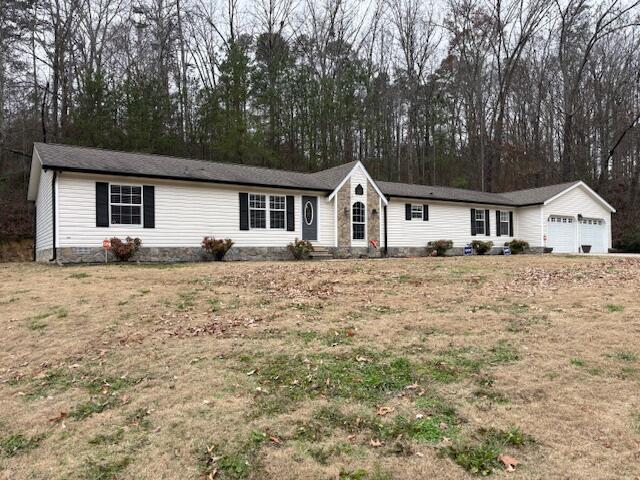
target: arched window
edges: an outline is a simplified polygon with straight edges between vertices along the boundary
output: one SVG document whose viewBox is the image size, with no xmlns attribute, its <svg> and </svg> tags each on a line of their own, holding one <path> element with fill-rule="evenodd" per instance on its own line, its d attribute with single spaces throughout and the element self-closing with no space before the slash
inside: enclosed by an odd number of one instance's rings
<svg viewBox="0 0 640 480">
<path fill-rule="evenodd" d="M 358 184 L 355 189 L 355 194 L 358 195 L 363 195 L 363 188 L 361 184 Z"/>
<path fill-rule="evenodd" d="M 365 232 L 366 212 L 364 204 L 361 202 L 354 202 L 352 209 L 352 238 L 355 240 L 365 240 Z"/>
</svg>

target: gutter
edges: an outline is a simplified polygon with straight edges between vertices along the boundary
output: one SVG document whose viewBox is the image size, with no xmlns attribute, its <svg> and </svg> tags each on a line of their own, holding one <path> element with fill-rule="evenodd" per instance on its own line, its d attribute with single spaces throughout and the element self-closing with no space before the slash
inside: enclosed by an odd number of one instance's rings
<svg viewBox="0 0 640 480">
<path fill-rule="evenodd" d="M 387 211 L 387 205 L 383 205 L 384 225 L 384 250 L 385 256 L 388 256 L 388 232 Z"/>
</svg>

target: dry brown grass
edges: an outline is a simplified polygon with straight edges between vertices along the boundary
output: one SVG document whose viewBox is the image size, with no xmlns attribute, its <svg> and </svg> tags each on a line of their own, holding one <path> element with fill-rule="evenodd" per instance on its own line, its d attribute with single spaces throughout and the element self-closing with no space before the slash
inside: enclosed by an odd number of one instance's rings
<svg viewBox="0 0 640 480">
<path fill-rule="evenodd" d="M 483 429 L 516 430 L 535 439 L 522 446 L 503 445 L 500 450 L 521 461 L 511 478 L 637 478 L 640 474 L 640 262 L 632 258 L 513 257 L 410 259 L 308 263 L 218 263 L 166 266 L 109 265 L 58 268 L 32 264 L 0 265 L 0 326 L 3 338 L 0 353 L 0 477 L 9 479 L 214 478 L 296 479 L 301 478 L 473 478 L 446 455 L 447 447 L 483 443 Z M 378 417 L 378 406 L 394 408 L 392 412 Z M 494 475 L 506 476 L 498 466 Z"/>
</svg>

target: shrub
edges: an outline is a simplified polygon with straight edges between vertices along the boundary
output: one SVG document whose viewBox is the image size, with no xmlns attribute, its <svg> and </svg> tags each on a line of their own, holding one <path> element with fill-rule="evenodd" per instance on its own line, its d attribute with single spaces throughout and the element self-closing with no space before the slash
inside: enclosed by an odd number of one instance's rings
<svg viewBox="0 0 640 480">
<path fill-rule="evenodd" d="M 291 253 L 296 260 L 300 260 L 309 259 L 310 255 L 314 250 L 314 248 L 310 241 L 304 240 L 295 239 L 295 241 L 289 244 L 287 248 Z"/>
<path fill-rule="evenodd" d="M 432 256 L 435 251 L 437 256 L 444 256 L 447 250 L 451 249 L 453 246 L 453 241 L 449 240 L 435 240 L 437 241 L 432 241 L 427 244 L 427 253 Z"/>
<path fill-rule="evenodd" d="M 493 246 L 494 245 L 492 241 L 487 241 L 475 240 L 473 241 L 472 241 L 471 245 L 474 251 L 479 255 L 483 255 L 490 251 Z"/>
<path fill-rule="evenodd" d="M 121 261 L 124 262 L 128 261 L 138 250 L 143 242 L 138 238 L 133 239 L 127 236 L 124 242 L 120 239 L 116 237 L 110 239 L 111 245 L 111 251 L 116 258 Z"/>
<path fill-rule="evenodd" d="M 519 240 L 515 239 L 513 240 L 505 243 L 505 246 L 508 246 L 510 249 L 512 254 L 520 254 L 524 253 L 525 250 L 529 249 L 529 243 L 523 240 Z"/>
<path fill-rule="evenodd" d="M 213 256 L 215 261 L 222 261 L 228 251 L 230 250 L 234 243 L 231 239 L 216 239 L 213 237 L 205 236 L 201 242 L 201 246 L 209 255 Z"/>
<path fill-rule="evenodd" d="M 640 228 L 637 228 L 626 232 L 622 237 L 617 243 L 617 247 L 622 250 L 626 252 L 633 253 L 640 253 Z"/>
</svg>

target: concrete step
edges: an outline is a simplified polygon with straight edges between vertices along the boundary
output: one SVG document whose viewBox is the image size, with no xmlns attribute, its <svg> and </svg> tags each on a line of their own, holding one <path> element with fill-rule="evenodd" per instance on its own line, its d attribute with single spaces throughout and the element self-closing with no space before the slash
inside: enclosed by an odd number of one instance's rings
<svg viewBox="0 0 640 480">
<path fill-rule="evenodd" d="M 310 253 L 310 257 L 313 259 L 319 259 L 317 260 L 325 259 L 329 259 L 333 258 L 333 256 L 327 248 L 322 246 L 314 246 L 314 251 Z"/>
</svg>

